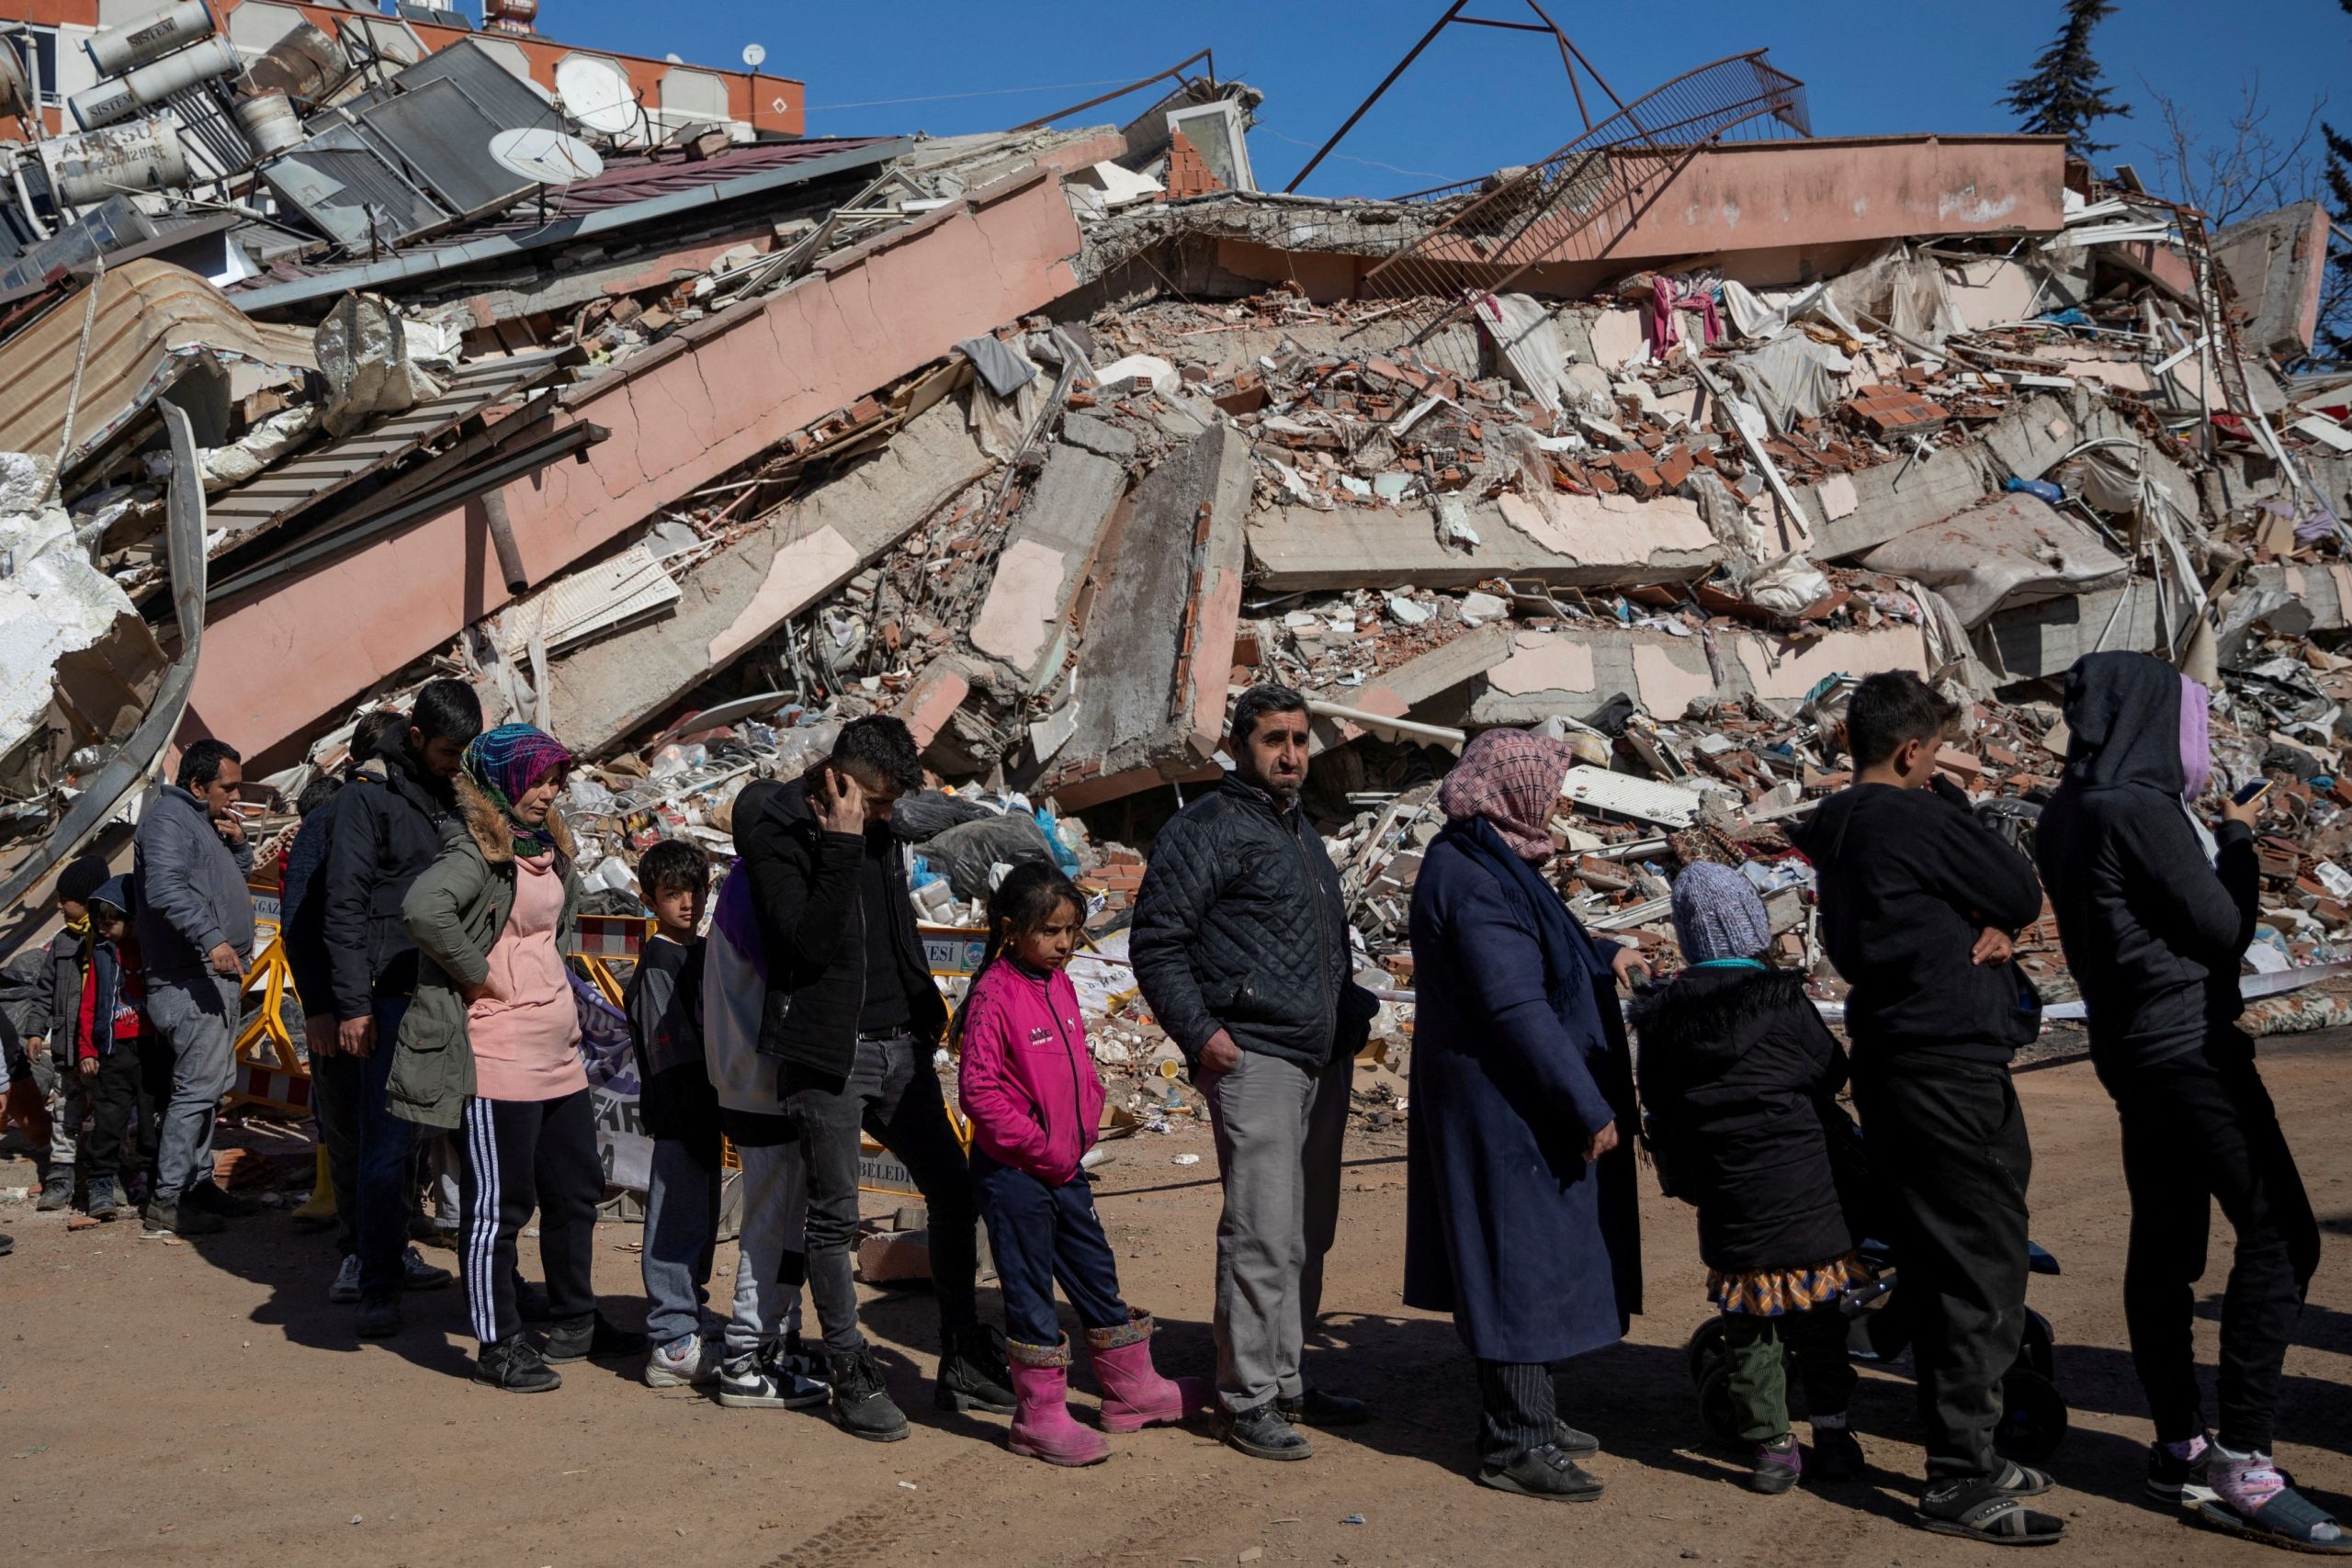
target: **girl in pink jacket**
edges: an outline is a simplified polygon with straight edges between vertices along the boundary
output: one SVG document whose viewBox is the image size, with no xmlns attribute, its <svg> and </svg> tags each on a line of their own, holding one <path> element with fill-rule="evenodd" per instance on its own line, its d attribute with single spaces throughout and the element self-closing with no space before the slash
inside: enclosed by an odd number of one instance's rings
<svg viewBox="0 0 2352 1568">
<path fill-rule="evenodd" d="M 973 1129 L 971 1169 L 994 1254 L 1006 1315 L 1008 1360 L 1018 1404 L 1009 1438 L 1012 1451 L 1060 1465 L 1088 1465 L 1109 1457 L 1103 1438 L 1077 1425 L 1066 1405 L 1070 1345 L 1060 1328 L 1052 1293 L 1057 1278 L 1078 1314 L 1102 1392 L 1102 1426 L 1116 1433 L 1174 1421 L 1206 1404 L 1207 1387 L 1200 1379 L 1162 1379 L 1151 1364 L 1149 1314 L 1128 1307 L 1119 1294 L 1114 1265 L 1080 1161 L 1096 1138 L 1104 1100 L 1066 966 L 1080 937 L 1084 905 L 1077 888 L 1051 867 L 1028 863 L 1011 871 L 990 898 L 989 944 L 960 1015 L 959 1099 Z"/>
</svg>

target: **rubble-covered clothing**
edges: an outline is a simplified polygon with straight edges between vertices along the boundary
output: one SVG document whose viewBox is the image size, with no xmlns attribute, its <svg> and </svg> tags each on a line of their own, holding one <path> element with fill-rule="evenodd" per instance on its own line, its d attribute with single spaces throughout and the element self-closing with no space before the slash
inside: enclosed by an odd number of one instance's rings
<svg viewBox="0 0 2352 1568">
<path fill-rule="evenodd" d="M 1344 1057 L 1309 1068 L 1272 1054 L 1245 1052 L 1232 1070 L 1204 1074 L 1224 1196 L 1216 1235 L 1214 1333 L 1217 1354 L 1216 1388 L 1221 1406 L 1234 1415 L 1305 1393 L 1303 1360 L 1306 1335 L 1319 1316 L 1326 1258 L 1336 1238 L 1343 1138 L 1354 1066 Z"/>
<path fill-rule="evenodd" d="M 1412 1072 L 1404 1297 L 1408 1305 L 1453 1314 L 1458 1334 L 1475 1356 L 1500 1362 L 1550 1362 L 1621 1340 L 1641 1301 L 1633 1070 L 1614 990 L 1614 943 L 1596 940 L 1573 919 L 1556 893 L 1479 817 L 1450 824 L 1425 852 L 1409 916 L 1419 1010 Z M 1591 1164 L 1583 1157 L 1588 1140 L 1613 1121 L 1620 1131 L 1619 1147 Z"/>
<path fill-rule="evenodd" d="M 415 998 L 403 1017 L 387 1092 L 395 1115 L 422 1125 L 455 1130 L 477 1082 L 463 988 L 481 983 L 490 975 L 489 955 L 508 924 L 517 892 L 512 835 L 504 815 L 465 779 L 455 786 L 456 813 L 444 827 L 440 853 L 411 885 L 401 912 L 418 958 Z M 569 837 L 558 815 L 550 814 L 563 880 L 563 899 L 556 931 L 559 950 L 575 918 L 581 891 Z"/>
<path fill-rule="evenodd" d="M 1862 1196 L 1851 1174 L 1862 1160 L 1858 1132 L 1835 1098 L 1848 1078 L 1845 1054 L 1807 995 L 1803 972 L 1703 964 L 1692 967 L 1634 1002 L 1631 1019 L 1640 1042 L 1638 1078 L 1647 1133 L 1663 1188 L 1698 1208 L 1699 1254 L 1710 1269 L 1731 1271 L 1805 1267 L 1841 1258 L 1857 1246 L 1860 1232 L 1848 1207 Z"/>
<path fill-rule="evenodd" d="M 977 1323 L 978 1211 L 967 1158 L 949 1122 L 928 1043 L 902 1036 L 887 1040 L 856 1039 L 851 1070 L 845 1078 L 795 1082 L 799 1070 L 787 1066 L 783 1075 L 785 1114 L 800 1128 L 808 1186 L 805 1234 L 808 1283 L 829 1352 L 837 1358 L 857 1353 L 865 1344 L 858 1326 L 853 1253 L 858 1240 L 860 1133 L 869 1134 L 898 1157 L 913 1179 L 927 1207 L 932 1266 L 944 1349 Z"/>
<path fill-rule="evenodd" d="M 1159 831 L 1136 899 L 1130 945 L 1137 983 L 1160 1026 L 1197 1071 L 1201 1050 L 1223 1028 L 1239 1050 L 1276 1055 L 1311 1071 L 1362 1046 L 1378 1003 L 1351 980 L 1349 931 L 1340 881 L 1320 839 L 1295 801 L 1283 807 L 1264 791 L 1228 773 L 1218 789 L 1196 798 Z"/>
<path fill-rule="evenodd" d="M 1848 1032 L 1858 1062 L 1881 1053 L 1917 1052 L 2002 1065 L 2039 1032 L 2038 1000 L 2016 963 L 1980 965 L 1972 962 L 1973 948 L 1985 926 L 2012 932 L 2039 918 L 2042 894 L 2032 865 L 1966 807 L 1941 792 L 1871 783 L 1854 785 L 1831 796 L 1790 834 L 1818 872 L 1820 921 L 1825 948 L 1851 989 L 1847 1003 Z"/>
<path fill-rule="evenodd" d="M 2000 1470 L 1993 1442 L 2002 1414 L 2001 1382 L 2018 1357 L 2025 1324 L 2029 1253 L 2027 1194 L 2032 1157 L 2026 1123 L 2006 1066 L 1959 1058 L 1913 1054 L 1856 1061 L 1854 1090 L 1876 1188 L 1887 1212 L 1899 1272 L 1900 1306 L 1911 1326 L 1917 1406 L 1929 1480 L 1984 1476 Z"/>
<path fill-rule="evenodd" d="M 909 1033 L 927 1044 L 939 1040 L 948 1015 L 925 962 L 910 899 L 903 845 L 886 858 L 888 918 L 886 930 L 875 931 L 858 891 L 866 836 L 822 829 L 808 803 L 807 784 L 762 782 L 748 785 L 736 799 L 733 814 L 734 831 L 766 956 L 766 994 L 759 1053 L 812 1076 L 840 1079 L 850 1074 L 859 1051 L 859 1024 L 868 987 L 868 943 L 889 942 L 909 1009 Z"/>
<path fill-rule="evenodd" d="M 1131 1319 L 1119 1292 L 1114 1258 L 1096 1213 L 1091 1184 L 1080 1177 L 1054 1184 L 977 1151 L 972 1159 L 973 1182 L 989 1232 L 1003 1303 L 1006 1337 L 1018 1344 L 1053 1347 L 1062 1337 L 1054 1298 L 1057 1280 L 1082 1325 L 1092 1330 L 1125 1326 Z"/>
<path fill-rule="evenodd" d="M 2182 684 L 2174 669 L 2144 654 L 2106 653 L 2086 656 L 2069 671 L 2064 712 L 2073 737 L 2064 777 L 2041 815 L 2035 840 L 2070 968 L 2086 1003 L 2092 1054 L 2101 1066 L 2155 1062 L 2198 1051 L 2209 1039 L 2231 1029 L 2242 1010 L 2238 969 L 2257 921 L 2259 870 L 2248 826 L 2225 821 L 2215 835 L 2218 851 L 2209 864 L 2183 800 Z"/>
<path fill-rule="evenodd" d="M 1087 1042 L 1076 992 L 1066 973 L 1038 974 L 1006 953 L 986 966 L 974 983 L 963 1010 L 958 1089 L 963 1111 L 971 1122 L 974 1145 L 1001 1164 L 1026 1173 L 1051 1187 L 1076 1180 L 1081 1157 L 1096 1140 L 1106 1095 Z"/>
<path fill-rule="evenodd" d="M 703 939 L 684 944 L 658 932 L 646 940 L 623 997 L 639 1076 L 639 1115 L 644 1134 L 655 1140 L 680 1139 L 715 1142 L 719 1131 L 718 1102 L 705 1065 L 700 1001 L 705 956 Z"/>
<path fill-rule="evenodd" d="M 280 884 L 280 938 L 300 1010 L 304 1017 L 336 1014 L 324 917 L 327 854 L 338 806 L 348 791 L 343 788 L 302 819 L 287 852 Z"/>
<path fill-rule="evenodd" d="M 2098 1069 L 2121 1116 L 2123 1169 L 2132 1205 L 2123 1304 L 2133 1359 L 2161 1442 L 2184 1440 L 2206 1430 L 2192 1341 L 2198 1281 L 2206 1272 L 2211 1209 L 2218 1201 L 2236 1237 L 2221 1312 L 2217 1438 L 2233 1450 L 2270 1452 L 2284 1358 L 2320 1255 L 2322 1236 L 2301 1179 L 2256 1067 L 2253 1041 L 2234 1030 L 2214 1035 L 2199 1050 L 2150 1064 L 2100 1064 Z"/>
<path fill-rule="evenodd" d="M 515 1102 L 473 1098 L 467 1100 L 462 1117 L 465 1154 L 460 1168 L 460 1263 L 472 1333 L 485 1345 L 511 1337 L 523 1329 L 514 1295 L 519 1234 L 537 1209 L 540 1252 L 550 1318 L 561 1327 L 590 1320 L 597 1308 L 592 1277 L 596 1217 L 605 1182 L 590 1090 L 584 1089 L 553 1100 Z"/>
<path fill-rule="evenodd" d="M 171 784 L 160 789 L 135 832 L 133 881 L 137 891 L 136 929 L 149 977 L 161 981 L 194 981 L 211 976 L 210 953 L 226 944 L 243 964 L 251 962 L 254 942 L 254 920 L 247 877 L 253 852 L 250 843 L 232 848 L 222 838 L 203 802 L 185 789 Z"/>
<path fill-rule="evenodd" d="M 333 1010 L 343 1021 L 370 1017 L 374 998 L 413 996 L 419 987 L 418 943 L 405 922 L 402 906 L 413 884 L 442 852 L 458 806 L 458 781 L 445 784 L 428 774 L 398 729 L 387 734 L 378 757 L 360 768 L 330 804 L 333 824 L 325 847 L 321 918 L 331 977 Z M 481 805 L 503 823 L 503 817 L 484 800 Z"/>
<path fill-rule="evenodd" d="M 499 1100 L 552 1100 L 589 1087 L 580 1051 L 581 1020 L 558 939 L 569 897 L 565 875 L 552 850 L 514 859 L 515 892 L 506 923 L 486 956 L 491 993 L 468 1003 L 467 1029 L 480 1096 Z"/>
</svg>

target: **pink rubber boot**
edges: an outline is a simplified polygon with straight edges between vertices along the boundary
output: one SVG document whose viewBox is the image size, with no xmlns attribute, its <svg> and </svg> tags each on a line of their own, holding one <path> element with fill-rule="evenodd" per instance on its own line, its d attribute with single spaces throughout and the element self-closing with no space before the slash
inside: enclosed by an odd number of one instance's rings
<svg viewBox="0 0 2352 1568">
<path fill-rule="evenodd" d="M 1054 1347 L 1040 1347 L 1007 1341 L 1008 1367 L 1018 1405 L 1010 1430 L 1009 1446 L 1012 1452 L 1057 1465 L 1074 1467 L 1100 1462 L 1109 1457 L 1109 1446 L 1101 1435 L 1077 1424 L 1067 1406 L 1068 1370 L 1072 1354 L 1066 1336 Z"/>
<path fill-rule="evenodd" d="M 1210 1392 L 1207 1381 L 1195 1378 L 1166 1379 L 1153 1366 L 1149 1342 L 1155 1327 L 1150 1314 L 1138 1309 L 1130 1309 L 1130 1322 L 1124 1326 L 1088 1330 L 1089 1350 L 1104 1394 L 1100 1417 L 1106 1431 L 1129 1432 L 1149 1426 L 1180 1422 L 1188 1413 L 1206 1407 Z"/>
</svg>

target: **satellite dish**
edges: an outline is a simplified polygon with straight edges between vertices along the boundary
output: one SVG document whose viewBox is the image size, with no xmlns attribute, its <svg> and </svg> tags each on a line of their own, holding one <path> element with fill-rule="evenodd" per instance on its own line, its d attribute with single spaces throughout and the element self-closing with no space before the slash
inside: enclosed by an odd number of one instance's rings
<svg viewBox="0 0 2352 1568">
<path fill-rule="evenodd" d="M 491 137 L 488 150 L 492 160 L 509 171 L 541 186 L 566 186 L 594 177 L 603 171 L 603 160 L 588 143 L 568 134 L 540 126 L 503 130 Z"/>
<path fill-rule="evenodd" d="M 746 46 L 741 52 L 741 59 L 747 67 L 755 69 L 763 62 L 766 57 L 766 52 L 763 46 L 755 42 Z"/>
<path fill-rule="evenodd" d="M 621 135 L 636 129 L 640 116 L 635 91 L 618 64 L 595 56 L 574 54 L 559 62 L 554 72 L 557 93 L 570 117 L 586 129 L 606 135 Z"/>
</svg>

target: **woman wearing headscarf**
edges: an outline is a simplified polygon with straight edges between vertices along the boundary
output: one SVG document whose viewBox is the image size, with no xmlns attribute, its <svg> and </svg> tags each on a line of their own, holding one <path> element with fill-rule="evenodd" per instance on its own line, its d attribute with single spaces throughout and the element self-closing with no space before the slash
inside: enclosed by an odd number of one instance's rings
<svg viewBox="0 0 2352 1568">
<path fill-rule="evenodd" d="M 459 1256 L 473 1331 L 481 1343 L 476 1379 L 514 1392 L 544 1392 L 560 1384 L 549 1363 L 629 1355 L 645 1348 L 645 1336 L 616 1330 L 597 1313 L 591 1278 L 595 1217 L 604 1185 L 574 998 L 561 952 L 581 895 L 570 839 L 554 805 L 572 761 L 561 744 L 531 726 L 509 723 L 469 742 L 455 788 L 458 807 L 435 862 L 411 886 L 402 916 L 422 956 L 417 997 L 403 1021 L 389 1090 L 395 1112 L 431 1125 L 461 1127 Z M 524 1336 L 514 1296 L 518 1233 L 536 1206 L 551 1327 L 544 1351 Z"/>
<path fill-rule="evenodd" d="M 2238 1028 L 2240 963 L 2253 938 L 2259 909 L 2255 806 L 2223 798 L 2211 831 L 2191 813 L 2211 775 L 2208 689 L 2153 656 L 2104 651 L 2081 658 L 2068 672 L 2064 712 L 2072 738 L 2064 778 L 2036 825 L 2037 859 L 2085 1004 L 2093 1066 L 2120 1111 L 2123 1174 L 2132 1210 L 2123 1289 L 2126 1330 L 2155 1427 L 2143 1485 L 2158 1500 L 2194 1504 L 2202 1522 L 2270 1544 L 2311 1552 L 2352 1553 L 2352 1532 L 2290 1484 L 2271 1456 L 2283 1361 L 2320 1255 L 2321 1231 L 2256 1064 L 2253 1041 Z M 2209 1435 L 2194 1359 L 2194 1286 L 2205 1271 L 2211 1209 L 2218 1202 L 2236 1235 L 2221 1314 L 2217 1427 Z"/>
<path fill-rule="evenodd" d="M 1548 824 L 1574 752 L 1566 743 L 1514 730 L 1489 730 L 1471 741 L 1437 796 L 1448 824 L 1423 856 L 1409 921 L 1418 1000 L 1408 1156 L 1405 1303 L 1450 1314 L 1478 1365 L 1482 1484 L 1534 1497 L 1572 1502 L 1598 1497 L 1602 1483 L 1578 1465 L 1599 1444 L 1557 1418 L 1548 1364 L 1620 1340 L 1640 1303 L 1632 1069 L 1614 986 L 1646 968 L 1634 950 L 1591 938 L 1540 872 L 1555 852 Z"/>
</svg>

